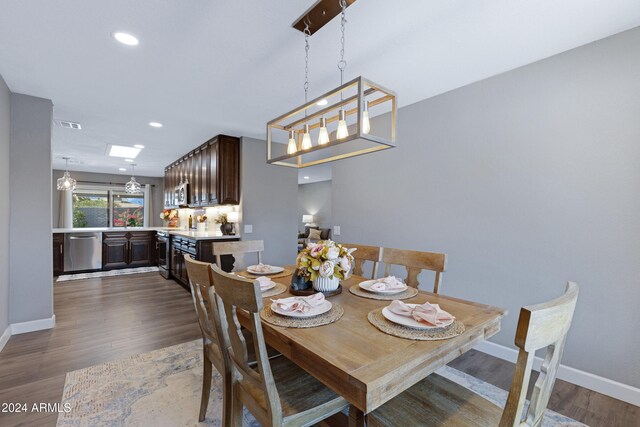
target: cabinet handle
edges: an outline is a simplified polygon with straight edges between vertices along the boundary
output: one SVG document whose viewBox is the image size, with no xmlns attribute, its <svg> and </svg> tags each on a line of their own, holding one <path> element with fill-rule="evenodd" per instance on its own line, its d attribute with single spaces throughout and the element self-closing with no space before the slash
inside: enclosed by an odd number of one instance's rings
<svg viewBox="0 0 640 427">
<path fill-rule="evenodd" d="M 59 250 L 60 254 L 63 254 L 63 248 L 61 244 L 59 247 Z"/>
</svg>

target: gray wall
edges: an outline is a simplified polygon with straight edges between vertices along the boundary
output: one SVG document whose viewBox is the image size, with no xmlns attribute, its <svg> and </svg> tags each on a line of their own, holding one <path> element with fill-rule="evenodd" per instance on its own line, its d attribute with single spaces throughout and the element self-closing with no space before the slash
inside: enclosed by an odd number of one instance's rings
<svg viewBox="0 0 640 427">
<path fill-rule="evenodd" d="M 562 294 L 566 280 L 578 281 L 582 289 L 563 359 L 564 364 L 637 387 L 640 386 L 640 341 L 633 335 L 640 322 L 640 169 L 640 29 L 635 29 L 400 109 L 398 116 L 398 148 L 337 162 L 333 166 L 333 224 L 341 226 L 342 240 L 400 248 L 445 252 L 450 256 L 442 293 L 507 308 L 510 312 L 494 342 L 513 347 L 515 328 L 520 306 L 541 302 Z"/>
<path fill-rule="evenodd" d="M 10 230 L 10 322 L 15 323 L 50 318 L 53 313 L 51 207 L 51 140 L 52 104 L 50 100 L 13 93 L 11 97 L 10 204 L 11 225 Z"/>
<path fill-rule="evenodd" d="M 241 174 L 242 188 L 241 202 L 242 206 L 242 218 L 241 231 L 243 240 L 264 240 L 265 245 L 264 262 L 279 265 L 294 264 L 297 253 L 297 235 L 299 218 L 297 218 L 297 170 L 292 168 L 266 164 L 266 141 L 247 138 L 242 138 Z M 244 234 L 242 227 L 245 223 L 253 225 L 253 234 Z"/>
<path fill-rule="evenodd" d="M 151 226 L 163 226 L 163 221 L 158 217 L 163 208 L 163 204 L 164 198 L 163 193 L 164 179 L 160 177 L 148 177 L 136 176 L 136 180 L 142 185 L 148 184 L 155 185 L 152 188 L 152 201 L 153 209 L 151 215 Z M 78 184 L 87 183 L 91 183 L 114 184 L 123 185 L 130 180 L 130 175 L 108 174 L 70 171 L 72 177 L 78 181 Z M 64 171 L 58 170 L 53 170 L 52 179 L 52 221 L 54 229 L 59 227 L 60 201 L 60 193 L 56 188 L 57 179 L 63 175 Z"/>
<path fill-rule="evenodd" d="M 11 200 L 0 203 L 0 336 L 3 334 L 9 325 L 9 235 L 10 213 L 10 201 Z M 10 144 L 11 128 L 10 124 L 11 114 L 11 94 L 6 84 L 0 74 L 0 194 L 8 195 L 10 191 L 9 181 L 10 179 Z"/>
<path fill-rule="evenodd" d="M 303 214 L 312 214 L 314 217 L 314 221 L 320 228 L 330 228 L 332 225 L 332 188 L 331 181 L 323 181 L 315 183 L 303 184 L 298 185 L 298 229 L 303 230 L 305 225 L 301 222 Z"/>
</svg>

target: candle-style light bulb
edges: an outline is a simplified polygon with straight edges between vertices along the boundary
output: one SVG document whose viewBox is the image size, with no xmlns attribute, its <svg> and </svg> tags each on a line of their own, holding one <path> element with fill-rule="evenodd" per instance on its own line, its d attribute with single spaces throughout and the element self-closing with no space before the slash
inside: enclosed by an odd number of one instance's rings
<svg viewBox="0 0 640 427">
<path fill-rule="evenodd" d="M 346 115 L 344 110 L 340 110 L 339 113 L 339 119 L 336 137 L 338 138 L 336 139 L 343 139 L 349 136 L 348 130 L 346 122 Z"/>
<path fill-rule="evenodd" d="M 365 134 L 369 134 L 371 128 L 370 127 L 370 122 L 368 105 L 368 101 L 364 101 L 364 106 L 362 118 L 362 132 Z"/>
<path fill-rule="evenodd" d="M 309 132 L 309 125 L 305 123 L 304 127 L 304 131 L 303 135 L 301 148 L 304 150 L 310 149 L 312 146 L 311 140 Z"/>
<path fill-rule="evenodd" d="M 295 154 L 297 151 L 297 146 L 295 138 L 295 131 L 291 129 L 287 149 L 287 154 Z"/>
<path fill-rule="evenodd" d="M 319 145 L 323 145 L 329 142 L 329 136 L 328 131 L 326 125 L 326 120 L 324 117 L 320 119 L 320 126 L 318 139 L 318 143 Z"/>
</svg>

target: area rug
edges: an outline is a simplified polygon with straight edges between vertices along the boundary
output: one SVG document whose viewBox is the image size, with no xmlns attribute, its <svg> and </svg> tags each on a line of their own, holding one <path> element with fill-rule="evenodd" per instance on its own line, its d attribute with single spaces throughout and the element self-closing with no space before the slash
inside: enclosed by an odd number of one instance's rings
<svg viewBox="0 0 640 427">
<path fill-rule="evenodd" d="M 206 419 L 201 423 L 197 422 L 201 392 L 202 367 L 201 362 L 201 339 L 71 372 L 66 375 L 61 408 L 69 407 L 68 412 L 60 412 L 57 423 L 57 427 L 110 426 L 194 426 L 199 425 L 220 426 L 222 410 L 221 378 L 218 373 L 214 375 Z M 508 392 L 450 367 L 446 366 L 436 372 L 441 375 L 472 390 L 498 405 L 503 406 Z M 576 427 L 585 425 L 547 409 L 542 425 L 546 427 Z M 246 409 L 242 426 L 255 427 L 260 425 Z"/>
<path fill-rule="evenodd" d="M 70 281 L 75 280 L 96 278 L 117 276 L 144 273 L 157 272 L 160 270 L 156 265 L 151 267 L 141 267 L 133 268 L 121 269 L 106 271 L 100 271 L 96 272 L 62 275 L 58 277 L 57 282 Z"/>
</svg>

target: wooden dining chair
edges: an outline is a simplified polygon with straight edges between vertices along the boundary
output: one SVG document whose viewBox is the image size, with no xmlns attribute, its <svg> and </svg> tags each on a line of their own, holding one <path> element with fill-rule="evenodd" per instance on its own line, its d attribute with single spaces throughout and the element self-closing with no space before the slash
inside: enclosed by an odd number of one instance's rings
<svg viewBox="0 0 640 427">
<path fill-rule="evenodd" d="M 435 277 L 433 293 L 439 293 L 442 278 L 442 274 L 446 268 L 447 256 L 446 254 L 387 248 L 383 248 L 382 253 L 382 260 L 385 264 L 385 270 L 384 275 L 389 277 L 391 265 L 397 265 L 404 266 L 408 272 L 405 281 L 407 285 L 416 288 L 419 286 L 418 276 L 422 270 L 429 270 L 435 272 Z"/>
<path fill-rule="evenodd" d="M 375 279 L 378 272 L 379 263 L 382 259 L 382 249 L 381 247 L 347 243 L 341 243 L 347 248 L 353 248 L 357 249 L 351 254 L 354 258 L 354 265 L 352 271 L 353 274 L 359 276 L 363 276 L 363 267 L 366 261 L 371 261 L 373 263 L 371 279 Z"/>
<path fill-rule="evenodd" d="M 203 340 L 203 379 L 199 417 L 199 421 L 203 421 L 205 418 L 209 400 L 213 373 L 212 364 L 222 376 L 223 402 L 223 409 L 222 420 L 223 426 L 230 426 L 231 406 L 231 370 L 227 352 L 221 349 L 220 344 L 224 342 L 222 329 L 219 320 L 218 306 L 215 295 L 211 273 L 210 264 L 194 260 L 190 255 L 184 255 L 193 299 Z"/>
<path fill-rule="evenodd" d="M 433 374 L 369 414 L 368 421 L 370 426 L 405 426 L 410 425 L 433 426 L 498 426 L 502 427 L 525 426 L 540 426 L 551 394 L 562 355 L 568 331 L 570 327 L 579 291 L 577 283 L 568 282 L 565 292 L 561 297 L 548 302 L 521 308 L 515 339 L 519 352 L 506 405 L 502 411 L 498 406 L 469 390 L 437 374 Z M 536 350 L 546 348 L 546 355 L 541 367 L 539 376 L 535 384 L 527 412 L 522 416 L 533 363 Z"/>
<path fill-rule="evenodd" d="M 216 260 L 216 265 L 221 266 L 221 255 L 234 255 L 250 253 L 257 253 L 257 257 L 258 263 L 262 263 L 262 253 L 264 250 L 264 241 L 260 240 L 255 240 L 253 241 L 245 241 L 223 242 L 216 242 L 212 243 L 212 250 Z"/>
<path fill-rule="evenodd" d="M 242 426 L 243 406 L 247 408 L 262 426 L 310 426 L 341 411 L 348 406 L 348 402 L 330 390 L 295 364 L 284 357 L 268 360 L 260 316 L 263 305 L 259 284 L 224 272 L 217 266 L 212 266 L 213 276 L 220 307 L 220 323 L 227 333 L 224 338 L 230 340 L 224 346 L 228 351 L 234 376 L 232 395 L 233 401 L 233 410 L 232 421 L 234 426 Z M 256 370 L 248 363 L 246 342 L 240 328 L 240 324 L 236 314 L 237 309 L 248 311 L 251 324 L 248 329 L 252 332 L 257 362 Z"/>
</svg>

